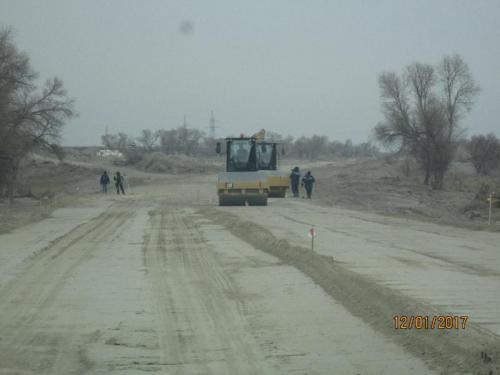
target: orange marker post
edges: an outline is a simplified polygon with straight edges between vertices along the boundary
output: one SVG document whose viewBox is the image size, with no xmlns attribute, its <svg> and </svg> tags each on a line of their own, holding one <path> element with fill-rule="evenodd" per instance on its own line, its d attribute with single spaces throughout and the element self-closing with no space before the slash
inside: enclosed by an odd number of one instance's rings
<svg viewBox="0 0 500 375">
<path fill-rule="evenodd" d="M 311 227 L 308 232 L 308 236 L 311 237 L 311 250 L 314 251 L 314 238 L 316 235 L 316 231 L 314 227 Z"/>
</svg>

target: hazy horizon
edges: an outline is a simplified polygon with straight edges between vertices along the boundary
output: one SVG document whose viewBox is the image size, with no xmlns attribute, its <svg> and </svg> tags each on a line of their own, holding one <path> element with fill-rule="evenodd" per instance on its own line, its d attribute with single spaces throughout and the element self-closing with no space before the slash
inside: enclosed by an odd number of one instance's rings
<svg viewBox="0 0 500 375">
<path fill-rule="evenodd" d="M 70 1 L 0 0 L 0 26 L 13 28 L 15 44 L 30 55 L 33 68 L 40 73 L 40 81 L 53 76 L 61 77 L 71 97 L 75 98 L 79 116 L 65 126 L 63 145 L 98 145 L 105 130 L 138 135 L 141 129 L 167 129 L 181 126 L 186 115 L 188 125 L 207 131 L 211 110 L 216 114 L 218 136 L 255 132 L 261 128 L 296 137 L 303 135 L 321 134 L 340 140 L 367 141 L 375 124 L 382 119 L 377 76 L 388 69 L 400 72 L 406 65 L 415 61 L 436 64 L 444 55 L 459 53 L 468 64 L 475 79 L 482 89 L 473 110 L 462 123 L 469 135 L 492 132 L 499 136 L 500 100 L 500 29 L 498 25 L 500 2 L 496 1 L 330 1 L 311 1 L 307 2 L 276 0 L 271 2 L 213 1 Z"/>
</svg>

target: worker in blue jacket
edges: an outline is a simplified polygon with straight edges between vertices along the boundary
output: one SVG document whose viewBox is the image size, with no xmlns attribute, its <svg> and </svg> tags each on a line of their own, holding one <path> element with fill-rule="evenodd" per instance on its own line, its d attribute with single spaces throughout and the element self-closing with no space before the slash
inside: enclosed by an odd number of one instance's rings
<svg viewBox="0 0 500 375">
<path fill-rule="evenodd" d="M 305 189 L 307 194 L 307 198 L 310 199 L 312 194 L 313 184 L 315 183 L 315 179 L 312 175 L 310 171 L 307 171 L 303 178 L 302 179 L 302 185 Z"/>
<path fill-rule="evenodd" d="M 298 198 L 299 196 L 299 191 L 300 173 L 299 169 L 297 166 L 293 168 L 290 176 L 291 188 L 293 195 L 293 197 Z"/>
<path fill-rule="evenodd" d="M 101 189 L 103 193 L 107 193 L 107 185 L 111 184 L 110 183 L 110 179 L 107 173 L 107 171 L 104 171 L 100 178 L 100 181 Z"/>
</svg>

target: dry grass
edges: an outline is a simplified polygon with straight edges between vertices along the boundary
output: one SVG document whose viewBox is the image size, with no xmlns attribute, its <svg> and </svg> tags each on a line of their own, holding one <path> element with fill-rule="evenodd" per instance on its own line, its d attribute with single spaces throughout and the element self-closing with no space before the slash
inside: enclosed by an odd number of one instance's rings
<svg viewBox="0 0 500 375">
<path fill-rule="evenodd" d="M 64 193 L 68 194 L 94 191 L 98 185 L 98 178 L 102 172 L 101 168 L 72 164 L 50 160 L 42 160 L 34 159 L 27 162 L 22 170 L 18 180 L 17 189 L 17 195 L 31 197 L 39 199 L 48 197 L 50 198 L 58 194 Z"/>
<path fill-rule="evenodd" d="M 422 220 L 476 228 L 484 228 L 488 219 L 488 208 L 487 195 L 492 191 L 500 192 L 500 178 L 498 174 L 490 177 L 477 176 L 469 163 L 461 162 L 455 163 L 446 177 L 443 191 L 434 191 L 423 185 L 421 173 L 414 164 L 409 165 L 403 160 L 371 159 L 340 161 L 312 170 L 317 180 L 315 196 L 328 203 L 336 205 L 394 216 L 415 218 Z M 493 211 L 493 220 L 500 224 L 500 209 L 496 207 Z"/>
</svg>

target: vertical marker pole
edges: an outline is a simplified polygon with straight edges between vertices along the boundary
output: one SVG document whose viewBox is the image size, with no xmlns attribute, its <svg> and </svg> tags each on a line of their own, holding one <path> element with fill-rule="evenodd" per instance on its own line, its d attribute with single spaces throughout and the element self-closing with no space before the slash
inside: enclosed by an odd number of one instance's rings
<svg viewBox="0 0 500 375">
<path fill-rule="evenodd" d="M 491 225 L 491 218 L 492 202 L 492 195 L 490 194 L 488 201 L 489 199 L 489 210 L 488 225 Z"/>
<path fill-rule="evenodd" d="M 311 238 L 311 250 L 314 251 L 314 238 L 316 233 L 314 227 L 314 226 L 309 229 L 309 235 Z"/>
<path fill-rule="evenodd" d="M 127 194 L 131 194 L 132 192 L 130 186 L 129 180 L 127 175 L 122 176 L 124 177 L 124 181 L 125 189 L 127 190 Z"/>
<path fill-rule="evenodd" d="M 488 225 L 491 225 L 492 208 L 492 204 L 494 195 L 495 193 L 493 192 L 491 193 L 490 194 L 488 199 L 489 203 L 489 212 Z"/>
</svg>

